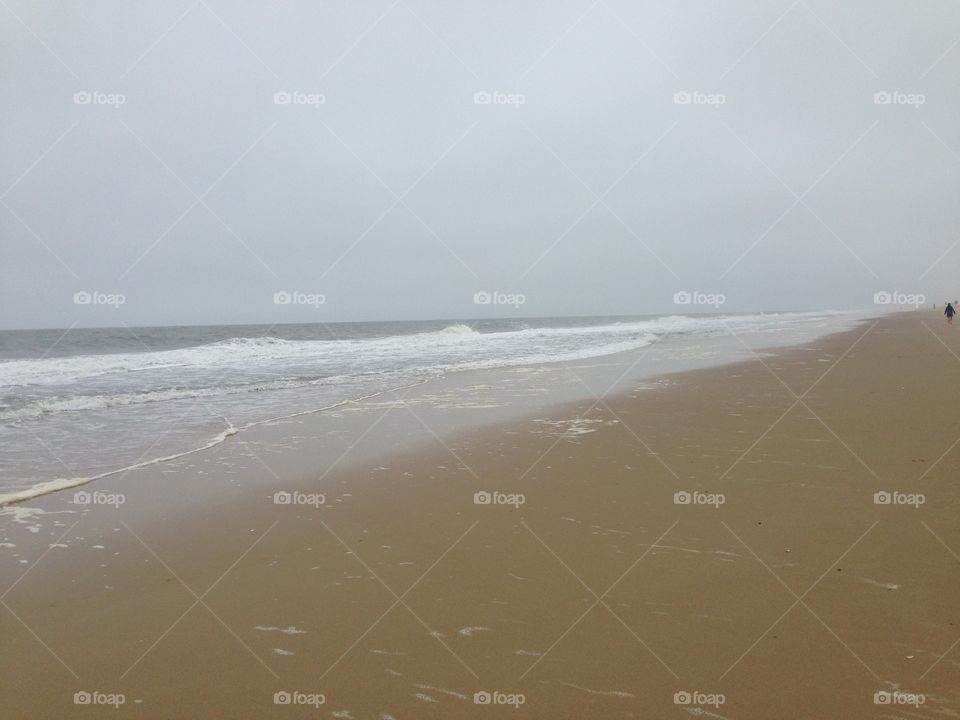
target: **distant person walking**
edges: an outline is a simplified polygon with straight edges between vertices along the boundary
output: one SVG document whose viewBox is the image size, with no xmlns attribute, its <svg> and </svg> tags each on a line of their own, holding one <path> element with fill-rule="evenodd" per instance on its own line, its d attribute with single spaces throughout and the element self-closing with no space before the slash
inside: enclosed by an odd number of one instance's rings
<svg viewBox="0 0 960 720">
<path fill-rule="evenodd" d="M 952 324 L 953 318 L 956 313 L 956 311 L 954 307 L 951 303 L 947 303 L 944 313 L 947 319 L 948 324 Z"/>
</svg>

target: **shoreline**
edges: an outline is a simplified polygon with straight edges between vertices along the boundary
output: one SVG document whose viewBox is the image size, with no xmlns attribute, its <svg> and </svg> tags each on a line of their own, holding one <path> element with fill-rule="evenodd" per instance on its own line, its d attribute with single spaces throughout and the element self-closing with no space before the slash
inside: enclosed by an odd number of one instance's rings
<svg viewBox="0 0 960 720">
<path fill-rule="evenodd" d="M 47 513 L 3 521 L 3 581 L 13 587 L 1 622 L 9 640 L 0 705 L 10 717 L 55 718 L 74 712 L 73 692 L 96 690 L 126 695 L 117 717 L 274 716 L 274 692 L 323 693 L 322 717 L 486 717 L 491 712 L 516 712 L 518 717 L 684 717 L 694 713 L 735 718 L 806 716 L 891 717 L 873 694 L 897 690 L 925 694 L 920 706 L 894 708 L 918 718 L 960 712 L 959 658 L 946 653 L 960 632 L 946 599 L 960 591 L 960 571 L 948 548 L 960 551 L 957 428 L 960 412 L 952 386 L 960 341 L 922 312 L 880 317 L 872 324 L 742 361 L 667 375 L 649 388 L 633 379 L 599 403 L 584 398 L 533 416 L 439 437 L 397 406 L 361 441 L 381 451 L 368 464 L 310 469 L 309 452 L 300 466 L 293 450 L 268 451 L 273 440 L 292 444 L 293 425 L 271 427 L 246 467 L 218 465 L 213 452 L 184 463 L 177 473 L 131 482 L 124 506 L 92 505 L 79 512 L 54 494 L 36 502 Z M 497 709 L 473 704 L 474 692 L 524 695 L 522 706 Z M 322 505 L 273 504 L 272 491 L 325 492 Z M 874 492 L 923 493 L 920 507 L 874 505 Z M 474 505 L 475 492 L 525 496 L 523 505 Z M 720 504 L 674 504 L 677 492 L 724 496 Z M 675 705 L 675 693 L 688 693 L 698 704 Z M 579 419 L 590 420 L 579 434 L 564 433 Z"/>
<path fill-rule="evenodd" d="M 669 333 L 659 336 L 648 346 L 609 354 L 583 357 L 574 360 L 556 361 L 501 367 L 442 370 L 416 381 L 393 387 L 383 388 L 359 397 L 343 399 L 328 405 L 245 422 L 235 425 L 225 418 L 221 417 L 227 427 L 211 436 L 196 439 L 198 444 L 192 447 L 145 459 L 141 456 L 135 462 L 110 468 L 93 474 L 40 481 L 29 487 L 0 493 L 0 509 L 119 475 L 123 477 L 130 473 L 152 465 L 161 464 L 215 448 L 229 438 L 249 430 L 310 416 L 317 416 L 348 406 L 360 407 L 367 401 L 432 383 L 455 387 L 470 382 L 470 377 L 475 375 L 480 382 L 490 377 L 522 369 L 567 369 L 571 365 L 585 363 L 628 364 L 639 356 L 645 356 L 653 345 L 670 342 Z M 732 353 L 729 349 L 719 351 L 721 356 L 707 359 L 702 362 L 684 363 L 677 360 L 666 368 L 652 369 L 638 376 L 653 380 L 659 377 L 689 370 L 736 362 L 743 349 L 734 346 Z M 752 352 L 764 352 L 814 340 L 843 330 L 832 328 L 822 334 L 814 332 L 808 337 L 793 338 L 784 343 L 767 343 L 753 349 Z M 809 313 L 824 320 L 846 318 L 847 324 L 855 325 L 863 320 L 854 312 L 838 313 Z M 539 408 L 550 411 L 563 404 L 582 398 L 575 395 L 537 403 Z M 517 419 L 529 413 L 530 409 L 524 408 L 510 415 L 508 419 Z M 474 430 L 500 420 L 486 419 L 469 428 Z M 716 341 L 715 337 L 698 338 L 694 335 L 695 340 L 709 344 Z M 806 313 L 786 314 L 792 319 L 802 318 Z M 721 344 L 730 340 L 722 336 Z M 743 335 L 749 339 L 749 332 Z"/>
<path fill-rule="evenodd" d="M 36 498 L 89 484 L 119 474 L 124 474 L 150 466 L 175 460 L 212 449 L 238 433 L 258 427 L 310 415 L 318 414 L 351 404 L 359 403 L 389 393 L 411 388 L 429 382 L 429 377 L 421 382 L 387 389 L 353 399 L 343 400 L 331 405 L 309 410 L 300 411 L 285 415 L 248 422 L 238 427 L 230 423 L 228 428 L 214 436 L 205 444 L 169 455 L 153 458 L 113 469 L 88 477 L 63 478 L 42 482 L 25 490 L 0 494 L 0 508 L 21 503 Z"/>
</svg>

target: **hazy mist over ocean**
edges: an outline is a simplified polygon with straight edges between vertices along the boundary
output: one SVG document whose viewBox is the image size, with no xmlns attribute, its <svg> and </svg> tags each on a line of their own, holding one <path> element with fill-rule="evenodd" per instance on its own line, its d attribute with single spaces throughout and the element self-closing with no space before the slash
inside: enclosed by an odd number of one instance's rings
<svg viewBox="0 0 960 720">
<path fill-rule="evenodd" d="M 732 14 L 699 3 L 525 2 L 496 7 L 424 1 L 315 4 L 176 0 L 158 5 L 9 3 L 3 13 L 0 193 L 0 328 L 187 325 L 656 314 L 712 310 L 709 304 L 677 307 L 675 293 L 723 295 L 727 312 L 870 308 L 877 292 L 938 303 L 956 296 L 957 197 L 960 189 L 960 101 L 955 86 L 960 60 L 952 28 L 960 9 L 949 2 L 741 2 Z"/>
</svg>

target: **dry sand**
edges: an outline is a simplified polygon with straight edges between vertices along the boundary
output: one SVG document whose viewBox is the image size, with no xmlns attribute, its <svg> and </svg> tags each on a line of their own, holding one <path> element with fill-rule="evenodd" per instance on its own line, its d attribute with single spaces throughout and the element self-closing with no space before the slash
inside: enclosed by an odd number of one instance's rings
<svg viewBox="0 0 960 720">
<path fill-rule="evenodd" d="M 334 470 L 324 481 L 325 506 L 275 505 L 269 493 L 300 482 L 285 473 L 282 453 L 268 459 L 278 477 L 253 488 L 209 473 L 199 485 L 147 482 L 145 473 L 125 479 L 123 508 L 98 506 L 78 515 L 54 496 L 27 503 L 49 514 L 1 519 L 3 601 L 0 718 L 88 717 L 195 718 L 331 717 L 348 718 L 660 718 L 664 717 L 785 718 L 957 717 L 960 713 L 960 488 L 960 327 L 949 327 L 929 312 L 889 316 L 803 347 L 773 351 L 751 361 L 671 376 L 662 386 L 556 409 L 553 426 L 531 419 L 441 439 L 412 422 L 406 429 L 421 441 L 365 469 Z M 122 707 L 74 705 L 77 691 L 123 694 Z M 477 505 L 477 491 L 524 494 L 523 505 Z M 924 495 L 922 505 L 874 504 L 879 491 Z M 299 692 L 295 702 L 325 699 L 320 706 L 274 704 L 277 691 Z M 521 706 L 475 704 L 479 691 L 496 692 Z M 563 423 L 582 414 L 591 433 L 562 435 Z M 680 491 L 719 501 L 720 506 L 675 503 Z M 691 693 L 692 704 L 676 704 L 675 693 Z"/>
</svg>

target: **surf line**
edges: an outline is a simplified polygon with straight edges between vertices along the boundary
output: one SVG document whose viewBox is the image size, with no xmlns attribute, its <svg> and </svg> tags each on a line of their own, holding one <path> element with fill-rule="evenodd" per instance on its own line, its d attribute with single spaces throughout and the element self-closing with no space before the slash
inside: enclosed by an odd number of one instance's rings
<svg viewBox="0 0 960 720">
<path fill-rule="evenodd" d="M 409 389 L 425 384 L 442 375 L 438 373 L 409 384 L 385 389 L 359 397 L 342 400 L 330 405 L 252 422 L 236 427 L 222 416 L 217 416 L 230 427 L 215 436 L 206 444 L 181 452 L 154 458 L 104 472 L 90 477 L 62 478 L 42 482 L 24 490 L 0 495 L 0 507 L 6 506 L 62 490 L 81 486 L 114 475 L 169 461 L 211 449 L 224 442 L 228 438 L 255 427 L 328 411 L 351 404 L 357 404 L 386 394 Z"/>
</svg>

